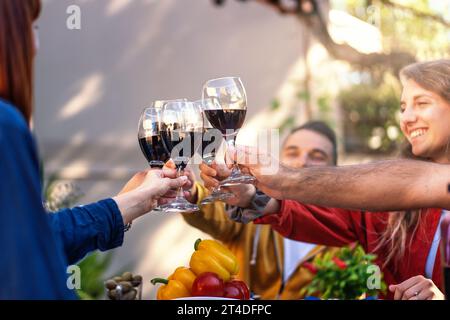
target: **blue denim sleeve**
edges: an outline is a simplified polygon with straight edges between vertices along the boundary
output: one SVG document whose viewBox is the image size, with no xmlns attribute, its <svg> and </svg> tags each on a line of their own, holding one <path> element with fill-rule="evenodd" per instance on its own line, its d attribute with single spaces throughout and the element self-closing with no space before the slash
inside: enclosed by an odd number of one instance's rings
<svg viewBox="0 0 450 320">
<path fill-rule="evenodd" d="M 52 228 L 59 236 L 69 264 L 75 263 L 81 259 L 88 253 L 97 249 L 103 251 L 115 248 L 122 245 L 124 236 L 124 225 L 122 217 L 116 202 L 110 198 L 91 204 L 77 207 L 70 209 L 64 209 L 49 215 Z"/>
<path fill-rule="evenodd" d="M 0 100 L 0 267 L 0 300 L 7 299 L 75 299 L 75 293 L 67 287 L 66 263 L 64 254 L 58 245 L 58 241 L 49 225 L 47 216 L 42 205 L 37 152 L 30 132 L 21 114 L 12 106 Z"/>
</svg>

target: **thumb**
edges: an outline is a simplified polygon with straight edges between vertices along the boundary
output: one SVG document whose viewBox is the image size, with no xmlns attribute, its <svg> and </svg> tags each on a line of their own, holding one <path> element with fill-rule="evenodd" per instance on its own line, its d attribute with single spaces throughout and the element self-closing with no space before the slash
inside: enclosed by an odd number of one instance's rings
<svg viewBox="0 0 450 320">
<path fill-rule="evenodd" d="M 389 285 L 389 291 L 394 292 L 396 290 L 397 286 L 398 285 Z"/>
<path fill-rule="evenodd" d="M 181 187 L 188 181 L 188 177 L 184 176 L 181 176 L 175 179 L 170 179 L 168 183 L 170 188 L 173 189 Z"/>
</svg>

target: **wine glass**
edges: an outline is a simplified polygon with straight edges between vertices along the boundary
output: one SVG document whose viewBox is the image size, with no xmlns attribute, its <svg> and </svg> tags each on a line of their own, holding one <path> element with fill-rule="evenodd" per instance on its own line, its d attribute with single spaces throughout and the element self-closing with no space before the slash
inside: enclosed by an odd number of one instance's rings
<svg viewBox="0 0 450 320">
<path fill-rule="evenodd" d="M 176 166 L 179 176 L 196 151 L 196 142 L 201 134 L 203 123 L 200 110 L 191 102 L 185 101 L 170 101 L 165 103 L 162 110 L 161 125 L 161 134 L 165 149 L 170 155 Z M 185 199 L 182 187 L 180 187 L 177 195 L 174 201 L 168 204 L 161 206 L 164 212 L 176 213 L 183 212 L 195 212 L 199 211 L 199 207 L 189 202 Z"/>
<path fill-rule="evenodd" d="M 177 99 L 161 100 L 157 100 L 152 103 L 152 107 L 156 108 L 157 109 L 162 110 L 162 109 L 166 103 L 171 102 L 185 102 L 189 101 L 185 98 L 181 98 Z"/>
<path fill-rule="evenodd" d="M 140 117 L 138 128 L 138 139 L 140 148 L 151 168 L 162 168 L 168 159 L 169 161 L 170 155 L 164 147 L 161 135 L 161 112 L 159 109 L 152 106 L 144 109 Z"/>
<path fill-rule="evenodd" d="M 243 125 L 245 119 L 247 108 L 247 101 L 245 89 L 239 77 L 225 77 L 216 79 L 209 80 L 203 85 L 202 99 L 210 98 L 214 103 L 208 104 L 204 110 L 205 114 L 207 118 L 214 128 L 220 130 L 229 147 L 234 147 L 238 131 Z M 251 184 L 255 182 L 255 178 L 253 176 L 242 174 L 235 161 L 229 177 L 219 183 L 222 186 L 229 186 L 243 184 Z"/>
<path fill-rule="evenodd" d="M 216 157 L 216 153 L 219 149 L 222 144 L 223 140 L 222 135 L 220 131 L 214 128 L 208 120 L 204 112 L 205 109 L 212 109 L 214 103 L 212 99 L 206 99 L 202 100 L 198 100 L 194 102 L 202 112 L 203 128 L 202 133 L 202 141 L 200 150 L 200 154 L 203 160 L 206 164 L 211 165 Z M 233 197 L 233 194 L 229 192 L 223 192 L 220 190 L 220 186 L 213 189 L 212 193 L 203 199 L 200 204 L 204 205 L 218 200 L 222 201 L 227 199 Z"/>
</svg>

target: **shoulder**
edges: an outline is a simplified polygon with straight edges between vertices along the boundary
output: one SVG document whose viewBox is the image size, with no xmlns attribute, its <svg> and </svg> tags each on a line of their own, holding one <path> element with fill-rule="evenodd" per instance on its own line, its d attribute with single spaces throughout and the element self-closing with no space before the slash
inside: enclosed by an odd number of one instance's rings
<svg viewBox="0 0 450 320">
<path fill-rule="evenodd" d="M 4 100 L 0 99 L 0 138 L 5 135 L 8 136 L 20 134 L 18 135 L 28 135 L 30 134 L 28 126 L 24 118 L 17 108 L 16 108 L 11 104 Z"/>
</svg>

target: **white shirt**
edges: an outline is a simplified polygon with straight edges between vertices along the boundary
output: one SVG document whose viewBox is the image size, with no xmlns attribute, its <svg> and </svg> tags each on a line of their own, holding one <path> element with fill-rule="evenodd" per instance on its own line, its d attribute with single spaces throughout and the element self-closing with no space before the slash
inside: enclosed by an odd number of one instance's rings
<svg viewBox="0 0 450 320">
<path fill-rule="evenodd" d="M 440 226 L 444 216 L 449 212 L 445 210 L 443 210 L 441 215 L 440 220 L 433 239 L 432 245 L 429 252 L 426 262 L 425 270 L 425 274 L 426 278 L 431 279 L 432 279 L 433 272 L 435 261 L 435 260 L 438 250 L 441 238 L 441 230 Z"/>
<path fill-rule="evenodd" d="M 284 280 L 285 283 L 296 269 L 299 264 L 304 258 L 317 244 L 314 244 L 296 241 L 284 238 Z"/>
</svg>

